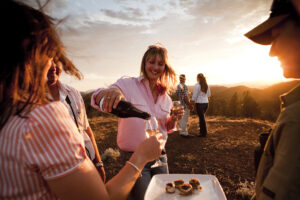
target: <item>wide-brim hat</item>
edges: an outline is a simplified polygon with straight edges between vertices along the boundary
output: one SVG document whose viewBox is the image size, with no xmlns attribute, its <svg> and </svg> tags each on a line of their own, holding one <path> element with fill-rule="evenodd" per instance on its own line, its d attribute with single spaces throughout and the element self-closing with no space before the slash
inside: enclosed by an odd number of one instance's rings
<svg viewBox="0 0 300 200">
<path fill-rule="evenodd" d="M 294 7 L 291 1 L 289 0 L 274 0 L 271 7 L 270 11 L 270 15 L 268 19 L 251 30 L 244 35 L 256 43 L 257 43 L 265 45 L 271 44 L 274 39 L 272 36 L 272 28 L 273 28 L 278 25 L 285 20 L 290 16 L 295 15 L 297 15 Z"/>
</svg>

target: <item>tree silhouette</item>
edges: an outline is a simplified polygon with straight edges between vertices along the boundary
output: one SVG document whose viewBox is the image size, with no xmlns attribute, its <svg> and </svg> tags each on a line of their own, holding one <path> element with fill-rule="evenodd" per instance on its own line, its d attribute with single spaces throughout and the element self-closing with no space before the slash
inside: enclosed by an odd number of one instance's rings
<svg viewBox="0 0 300 200">
<path fill-rule="evenodd" d="M 208 115 L 215 115 L 216 113 L 215 109 L 216 105 L 216 102 L 214 96 L 211 96 L 209 100 L 209 105 L 208 109 L 206 113 Z"/>
<path fill-rule="evenodd" d="M 244 97 L 242 101 L 242 105 L 241 107 L 242 115 L 245 117 L 254 118 L 259 116 L 260 115 L 260 111 L 259 107 L 257 103 L 254 99 L 254 98 L 250 96 L 249 91 L 246 91 Z"/>
<path fill-rule="evenodd" d="M 231 97 L 228 108 L 228 112 L 229 116 L 238 116 L 239 105 L 237 92 L 236 91 L 232 97 Z"/>
</svg>

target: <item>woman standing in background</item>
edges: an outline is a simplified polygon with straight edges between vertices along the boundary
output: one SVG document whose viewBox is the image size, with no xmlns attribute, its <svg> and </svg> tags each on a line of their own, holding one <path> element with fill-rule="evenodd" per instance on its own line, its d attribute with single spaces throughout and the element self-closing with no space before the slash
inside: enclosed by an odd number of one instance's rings
<svg viewBox="0 0 300 200">
<path fill-rule="evenodd" d="M 201 73 L 200 72 L 197 76 L 197 82 L 199 82 L 195 85 L 192 98 L 192 102 L 195 102 L 196 104 L 196 110 L 199 118 L 199 122 L 200 132 L 197 136 L 202 137 L 206 137 L 207 133 L 207 130 L 205 118 L 205 114 L 207 110 L 208 106 L 209 98 L 211 94 L 205 76 Z"/>
</svg>

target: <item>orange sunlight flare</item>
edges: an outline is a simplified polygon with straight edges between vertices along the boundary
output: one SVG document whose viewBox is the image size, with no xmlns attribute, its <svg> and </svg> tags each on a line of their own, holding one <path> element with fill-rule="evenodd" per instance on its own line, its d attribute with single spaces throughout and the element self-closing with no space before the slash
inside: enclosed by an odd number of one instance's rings
<svg viewBox="0 0 300 200">
<path fill-rule="evenodd" d="M 201 69 L 206 76 L 209 83 L 216 85 L 249 85 L 249 83 L 253 83 L 253 87 L 268 85 L 285 80 L 283 76 L 282 70 L 280 66 L 280 62 L 275 58 L 271 58 L 269 55 L 269 50 L 270 46 L 259 46 L 254 44 L 253 46 L 249 46 L 243 51 L 238 54 L 236 54 L 229 58 L 213 62 L 206 66 Z"/>
</svg>

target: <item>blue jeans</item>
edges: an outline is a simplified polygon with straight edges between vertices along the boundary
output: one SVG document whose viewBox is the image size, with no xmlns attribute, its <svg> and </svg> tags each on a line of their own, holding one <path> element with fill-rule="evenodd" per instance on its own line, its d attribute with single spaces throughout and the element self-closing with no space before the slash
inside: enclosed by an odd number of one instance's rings
<svg viewBox="0 0 300 200">
<path fill-rule="evenodd" d="M 162 162 L 166 164 L 166 165 L 156 167 L 152 168 L 150 167 L 157 161 L 152 161 L 147 163 L 143 169 L 142 172 L 142 177 L 138 178 L 128 197 L 128 200 L 144 200 L 144 196 L 147 188 L 153 176 L 157 174 L 167 174 L 169 173 L 167 161 L 167 154 L 164 154 L 159 157 L 159 158 L 161 161 Z M 128 152 L 125 152 L 121 151 L 121 157 L 123 153 L 128 154 Z"/>
<path fill-rule="evenodd" d="M 196 103 L 196 109 L 199 119 L 200 135 L 205 136 L 207 135 L 207 129 L 206 125 L 205 114 L 208 108 L 208 103 Z"/>
</svg>

